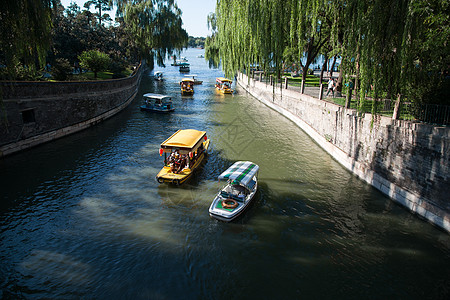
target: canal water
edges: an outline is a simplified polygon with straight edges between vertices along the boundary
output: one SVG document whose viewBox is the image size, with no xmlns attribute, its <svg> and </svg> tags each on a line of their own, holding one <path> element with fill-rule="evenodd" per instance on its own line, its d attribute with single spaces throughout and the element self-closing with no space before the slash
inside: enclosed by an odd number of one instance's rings
<svg viewBox="0 0 450 300">
<path fill-rule="evenodd" d="M 356 299 L 444 299 L 450 294 L 450 235 L 406 211 L 344 169 L 295 125 L 237 88 L 234 95 L 219 95 L 214 88 L 215 78 L 222 75 L 220 70 L 210 69 L 197 48 L 184 53 L 191 64 L 191 74 L 197 74 L 204 84 L 196 86 L 194 97 L 181 97 L 178 85 L 182 77 L 177 67 L 155 68 L 164 72 L 165 82 L 155 82 L 149 73 L 144 76 L 137 99 L 126 109 L 115 117 L 82 132 L 0 160 L 1 205 L 0 214 L 0 298 L 9 299 Z M 201 170 L 185 185 L 177 187 L 157 184 L 155 176 L 163 164 L 158 152 L 160 143 L 181 127 L 205 130 L 211 141 L 210 152 Z M 259 189 L 254 203 L 243 217 L 230 224 L 210 219 L 208 208 L 219 187 L 217 176 L 236 160 L 251 160 L 260 166 Z M 176 112 L 165 115 L 139 111 L 143 93 L 149 92 L 173 95 Z"/>
</svg>

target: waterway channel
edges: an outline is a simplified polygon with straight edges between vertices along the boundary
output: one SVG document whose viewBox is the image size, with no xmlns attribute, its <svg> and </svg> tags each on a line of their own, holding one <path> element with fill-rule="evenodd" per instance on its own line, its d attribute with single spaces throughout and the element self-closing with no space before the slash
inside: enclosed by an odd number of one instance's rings
<svg viewBox="0 0 450 300">
<path fill-rule="evenodd" d="M 164 72 L 165 81 L 156 83 L 148 73 L 144 76 L 137 99 L 120 114 L 87 130 L 0 160 L 0 298 L 9 299 L 269 299 L 445 299 L 450 293 L 450 239 L 448 234 L 413 215 L 350 173 L 335 161 L 300 129 L 238 88 L 234 96 L 219 95 L 214 88 L 215 77 L 223 75 L 219 69 L 209 69 L 200 49 L 189 49 L 185 54 L 191 64 L 191 74 L 197 74 L 204 84 L 196 86 L 194 97 L 180 97 L 179 81 L 182 77 L 177 67 L 155 68 Z M 181 127 L 205 130 L 211 141 L 210 153 L 201 170 L 191 181 L 180 187 L 157 184 L 155 176 L 163 164 L 158 152 L 160 143 Z M 232 223 L 223 223 L 209 217 L 208 208 L 219 187 L 216 177 L 236 160 L 251 160 L 259 165 L 259 191 L 255 202 L 243 217 Z M 166 115 L 141 112 L 139 108 L 143 94 L 149 92 L 173 95 L 176 112 Z"/>
</svg>

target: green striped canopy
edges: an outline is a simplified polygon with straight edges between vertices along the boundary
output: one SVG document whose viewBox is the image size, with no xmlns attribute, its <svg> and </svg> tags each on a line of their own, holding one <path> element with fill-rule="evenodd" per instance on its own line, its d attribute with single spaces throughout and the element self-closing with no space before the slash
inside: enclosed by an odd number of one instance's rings
<svg viewBox="0 0 450 300">
<path fill-rule="evenodd" d="M 259 169 L 259 166 L 249 161 L 240 161 L 236 162 L 218 177 L 221 180 L 225 179 L 228 180 L 233 180 L 237 181 L 241 184 L 247 186 Z"/>
</svg>

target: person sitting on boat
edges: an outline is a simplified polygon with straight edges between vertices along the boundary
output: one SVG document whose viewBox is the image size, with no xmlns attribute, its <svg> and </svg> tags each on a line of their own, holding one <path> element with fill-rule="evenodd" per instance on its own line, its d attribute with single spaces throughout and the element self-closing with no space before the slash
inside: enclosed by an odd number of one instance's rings
<svg viewBox="0 0 450 300">
<path fill-rule="evenodd" d="M 178 159 L 177 157 L 175 164 L 174 162 L 175 167 L 173 172 L 176 174 L 179 174 L 183 169 L 186 165 L 186 159 L 185 155 L 178 155 Z"/>
<path fill-rule="evenodd" d="M 180 156 L 178 152 L 173 152 L 169 157 L 169 163 L 171 168 L 171 172 L 176 173 L 179 167 L 179 158 Z"/>
</svg>

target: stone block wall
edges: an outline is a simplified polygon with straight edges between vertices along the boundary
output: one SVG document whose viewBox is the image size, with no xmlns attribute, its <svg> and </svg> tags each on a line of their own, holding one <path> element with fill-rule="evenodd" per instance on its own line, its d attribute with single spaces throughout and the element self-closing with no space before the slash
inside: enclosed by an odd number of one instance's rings
<svg viewBox="0 0 450 300">
<path fill-rule="evenodd" d="M 314 139 L 322 147 L 344 166 L 358 176 L 396 201 L 440 227 L 450 232 L 450 170 L 449 166 L 450 152 L 450 128 L 398 120 L 387 117 L 368 114 L 359 117 L 357 112 L 295 91 L 283 89 L 280 85 L 276 87 L 250 79 L 245 74 L 239 74 L 238 83 L 251 94 L 264 103 L 292 120 Z"/>
<path fill-rule="evenodd" d="M 76 82 L 0 82 L 3 100 L 0 119 L 0 157 L 40 144 L 83 129 L 111 116 L 119 111 L 129 104 L 136 94 L 138 89 L 143 70 L 142 65 L 133 76 L 121 79 L 100 81 Z"/>
</svg>

